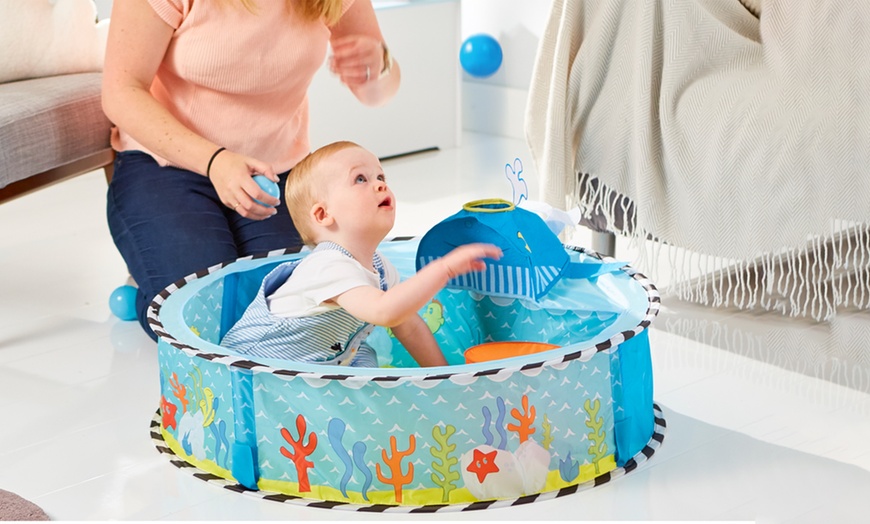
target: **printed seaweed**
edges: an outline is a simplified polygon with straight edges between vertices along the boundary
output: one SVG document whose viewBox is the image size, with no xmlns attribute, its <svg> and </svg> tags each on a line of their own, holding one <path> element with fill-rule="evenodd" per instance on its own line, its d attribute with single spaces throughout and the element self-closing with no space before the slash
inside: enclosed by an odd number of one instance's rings
<svg viewBox="0 0 870 524">
<path fill-rule="evenodd" d="M 337 453 L 339 460 L 345 465 L 345 470 L 340 481 L 340 490 L 343 496 L 347 498 L 347 483 L 351 480 L 353 472 L 353 462 L 350 455 L 342 443 L 342 439 L 346 429 L 346 423 L 342 420 L 338 418 L 332 418 L 328 424 L 328 438 L 333 450 Z"/>
<path fill-rule="evenodd" d="M 550 445 L 554 439 L 552 436 L 552 426 L 546 414 L 543 417 L 542 427 L 544 432 L 543 435 L 542 444 L 545 450 L 550 450 Z"/>
<path fill-rule="evenodd" d="M 482 413 L 484 420 L 482 428 L 482 433 L 484 437 L 484 443 L 491 446 L 494 440 L 494 436 L 490 430 L 490 426 L 492 422 L 492 418 L 490 409 L 485 404 L 482 408 Z"/>
<path fill-rule="evenodd" d="M 202 386 L 201 388 L 202 381 L 202 377 L 201 372 L 198 367 L 194 366 L 192 370 L 188 372 L 188 376 L 192 379 L 193 383 L 193 391 L 192 389 L 193 401 L 194 407 L 197 407 L 202 399 Z"/>
<path fill-rule="evenodd" d="M 499 396 L 496 400 L 499 415 L 494 425 L 501 439 L 497 448 L 501 450 L 505 450 L 507 446 L 507 434 L 504 428 L 504 420 L 506 413 L 506 406 L 503 398 Z M 494 436 L 489 428 L 492 423 L 492 417 L 490 409 L 486 406 L 482 406 L 482 411 L 484 422 L 481 430 L 485 440 L 485 445 L 493 445 L 494 440 Z"/>
<path fill-rule="evenodd" d="M 226 424 L 224 420 L 217 420 L 209 426 L 216 441 L 215 458 L 215 462 L 220 466 L 226 468 L 230 447 L 228 439 L 226 435 Z M 216 412 L 220 403 L 218 398 L 215 398 L 213 404 L 214 413 Z M 225 451 L 224 459 L 221 463 L 220 459 L 220 453 L 222 449 Z"/>
<path fill-rule="evenodd" d="M 310 484 L 307 470 L 315 465 L 305 457 L 311 455 L 317 445 L 317 436 L 313 431 L 308 435 L 309 439 L 307 445 L 302 444 L 307 430 L 307 424 L 304 417 L 301 414 L 296 417 L 296 426 L 299 437 L 298 440 L 294 440 L 290 432 L 285 428 L 281 428 L 281 436 L 293 447 L 293 453 L 283 446 L 280 449 L 281 454 L 291 460 L 294 464 L 296 468 L 300 492 L 305 492 L 310 491 Z"/>
<path fill-rule="evenodd" d="M 376 464 L 376 471 L 378 479 L 384 483 L 393 486 L 395 498 L 397 503 L 402 503 L 402 486 L 410 484 L 413 479 L 414 473 L 414 464 L 409 461 L 407 473 L 402 474 L 401 469 L 402 458 L 408 456 L 415 451 L 416 443 L 415 437 L 412 433 L 409 437 L 409 448 L 401 452 L 397 450 L 397 441 L 395 436 L 390 436 L 390 447 L 391 455 L 388 457 L 386 449 L 382 450 L 382 458 L 385 464 L 389 469 L 392 476 L 388 478 L 383 475 L 380 463 Z"/>
<path fill-rule="evenodd" d="M 442 433 L 440 426 L 433 426 L 432 435 L 439 447 L 431 447 L 430 452 L 435 459 L 432 463 L 432 469 L 441 475 L 432 472 L 431 477 L 434 484 L 442 488 L 442 502 L 446 503 L 449 502 L 449 496 L 450 492 L 457 488 L 454 482 L 460 480 L 460 473 L 453 469 L 460 461 L 450 454 L 456 449 L 456 444 L 449 444 L 449 439 L 455 433 L 456 429 L 453 425 L 447 425 Z"/>
<path fill-rule="evenodd" d="M 347 492 L 347 486 L 352 477 L 354 464 L 358 467 L 366 479 L 362 491 L 362 495 L 365 500 L 368 500 L 367 491 L 371 484 L 373 478 L 370 469 L 365 463 L 364 456 L 366 451 L 366 447 L 364 443 L 360 441 L 356 442 L 352 447 L 352 457 L 343 444 L 342 440 L 347 427 L 346 422 L 339 418 L 334 418 L 329 421 L 327 434 L 332 447 L 345 467 L 345 471 L 340 481 L 340 490 L 343 496 L 348 497 Z"/>
<path fill-rule="evenodd" d="M 211 389 L 207 387 L 203 387 L 202 373 L 198 367 L 194 366 L 192 371 L 188 373 L 194 383 L 194 398 L 195 404 L 203 414 L 203 420 L 202 427 L 208 427 L 213 421 L 215 416 L 215 412 L 213 404 L 214 399 L 214 395 Z"/>
<path fill-rule="evenodd" d="M 210 428 L 217 443 L 217 447 L 215 455 L 215 462 L 220 466 L 226 469 L 230 450 L 230 446 L 226 432 L 226 423 L 223 419 L 211 425 Z M 222 461 L 220 459 L 220 450 L 225 449 L 224 457 Z"/>
<path fill-rule="evenodd" d="M 364 459 L 366 451 L 366 445 L 361 441 L 357 441 L 352 447 L 354 463 L 363 474 L 365 479 L 361 492 L 364 499 L 368 501 L 369 499 L 367 493 L 368 489 L 372 486 L 373 478 L 369 466 L 366 464 Z"/>
<path fill-rule="evenodd" d="M 588 413 L 588 418 L 585 424 L 591 430 L 588 434 L 589 439 L 592 443 L 587 450 L 592 457 L 595 467 L 596 474 L 600 472 L 598 462 L 606 456 L 607 452 L 607 445 L 605 441 L 604 419 L 598 415 L 600 408 L 600 402 L 597 398 L 594 403 L 587 399 L 584 404 L 584 410 Z"/>
<path fill-rule="evenodd" d="M 519 437 L 520 443 L 526 442 L 531 434 L 535 433 L 536 429 L 532 427 L 535 417 L 535 407 L 529 405 L 528 395 L 523 395 L 521 400 L 523 411 L 521 412 L 515 408 L 511 410 L 511 414 L 519 423 L 518 425 L 512 424 L 507 425 L 508 430 L 516 432 Z"/>
<path fill-rule="evenodd" d="M 572 460 L 571 454 L 569 451 L 565 459 L 559 461 L 559 469 L 560 477 L 566 482 L 570 483 L 578 477 L 580 472 L 579 462 Z"/>
</svg>

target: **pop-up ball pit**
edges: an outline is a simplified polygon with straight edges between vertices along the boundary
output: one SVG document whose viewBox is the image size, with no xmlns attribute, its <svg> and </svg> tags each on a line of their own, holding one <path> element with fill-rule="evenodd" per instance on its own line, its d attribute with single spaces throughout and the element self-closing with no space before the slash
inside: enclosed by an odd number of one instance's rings
<svg viewBox="0 0 870 524">
<path fill-rule="evenodd" d="M 647 328 L 659 310 L 659 296 L 653 285 L 633 269 L 580 248 L 564 247 L 535 215 L 507 204 L 477 203 L 446 220 L 421 239 L 384 242 L 380 249 L 406 278 L 438 254 L 445 241 L 485 241 L 499 244 L 505 255 L 498 263 L 491 261 L 476 281 L 451 282 L 421 313 L 451 365 L 421 369 L 388 331 L 380 327 L 368 338 L 383 364 L 378 368 L 353 368 L 267 359 L 250 360 L 221 347 L 218 343 L 252 300 L 263 277 L 277 265 L 303 257 L 304 253 L 274 253 L 210 268 L 168 287 L 153 302 L 148 319 L 158 336 L 161 400 L 151 433 L 159 449 L 174 456 L 172 463 L 207 481 L 267 499 L 321 507 L 381 511 L 439 511 L 480 509 L 567 495 L 627 473 L 651 457 L 663 440 L 664 422 L 654 400 Z M 486 342 L 523 341 L 556 345 L 555 349 L 519 352 L 518 356 L 465 364 L 464 350 Z M 557 271 L 544 270 L 554 261 L 565 261 Z"/>
</svg>

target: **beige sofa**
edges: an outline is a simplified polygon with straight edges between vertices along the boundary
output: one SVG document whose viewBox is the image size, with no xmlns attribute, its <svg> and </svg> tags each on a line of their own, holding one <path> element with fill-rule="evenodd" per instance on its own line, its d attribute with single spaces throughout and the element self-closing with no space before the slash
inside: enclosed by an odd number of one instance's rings
<svg viewBox="0 0 870 524">
<path fill-rule="evenodd" d="M 90 72 L 21 80 L 0 84 L 0 204 L 69 178 L 102 168 L 106 170 L 107 181 L 111 178 L 114 154 L 109 144 L 111 125 L 103 113 L 100 100 L 101 72 Z"/>
<path fill-rule="evenodd" d="M 104 167 L 108 178 L 112 173 L 113 153 L 109 145 L 111 124 L 101 110 L 101 72 L 109 19 L 98 21 L 94 0 L 1 0 L 0 5 L 0 48 L 4 51 L 0 64 L 0 204 L 63 180 Z"/>
</svg>

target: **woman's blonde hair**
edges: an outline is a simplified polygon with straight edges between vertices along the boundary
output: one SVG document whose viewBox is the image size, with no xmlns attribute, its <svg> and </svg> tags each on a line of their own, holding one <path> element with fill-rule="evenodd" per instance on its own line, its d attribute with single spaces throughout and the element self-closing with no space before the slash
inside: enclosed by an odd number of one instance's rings
<svg viewBox="0 0 870 524">
<path fill-rule="evenodd" d="M 286 0 L 287 7 L 296 11 L 304 20 L 313 21 L 323 19 L 327 25 L 333 25 L 340 19 L 343 9 L 343 0 Z M 239 0 L 249 12 L 255 13 L 257 8 L 256 0 Z"/>
<path fill-rule="evenodd" d="M 348 141 L 339 141 L 324 146 L 309 154 L 294 167 L 289 174 L 285 186 L 284 197 L 292 220 L 305 244 L 311 245 L 315 243 L 312 224 L 309 214 L 313 205 L 323 196 L 321 174 L 317 169 L 323 160 L 340 151 L 351 148 L 361 148 L 358 144 Z"/>
</svg>

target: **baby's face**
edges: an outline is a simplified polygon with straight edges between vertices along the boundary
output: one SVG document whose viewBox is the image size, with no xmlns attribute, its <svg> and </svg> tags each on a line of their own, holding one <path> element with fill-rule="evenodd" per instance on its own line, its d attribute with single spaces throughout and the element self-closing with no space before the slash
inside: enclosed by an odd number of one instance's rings
<svg viewBox="0 0 870 524">
<path fill-rule="evenodd" d="M 385 175 L 379 161 L 375 155 L 363 148 L 348 148 L 340 151 L 325 161 L 325 167 L 328 174 L 326 203 L 329 211 L 343 230 L 352 231 L 356 234 L 384 238 L 392 228 L 395 220 L 396 206 L 395 197 L 387 185 Z"/>
</svg>

